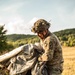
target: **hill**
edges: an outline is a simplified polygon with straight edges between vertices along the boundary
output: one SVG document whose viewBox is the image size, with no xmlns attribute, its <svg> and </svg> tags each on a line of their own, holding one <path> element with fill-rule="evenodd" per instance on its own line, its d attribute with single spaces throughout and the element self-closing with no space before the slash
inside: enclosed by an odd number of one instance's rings
<svg viewBox="0 0 75 75">
<path fill-rule="evenodd" d="M 75 46 L 75 28 L 71 28 L 73 29 L 67 29 L 55 32 L 53 32 L 59 39 L 62 45 L 67 46 Z M 37 41 L 38 43 L 39 39 L 36 35 L 32 35 L 18 34 L 13 34 L 11 35 L 6 35 L 7 37 L 7 41 L 17 42 L 18 44 L 21 43 L 22 44 L 33 43 Z"/>
<path fill-rule="evenodd" d="M 53 33 L 56 34 L 60 41 L 63 46 L 75 46 L 75 28 L 71 28 L 73 29 L 67 29 L 56 32 Z"/>
<path fill-rule="evenodd" d="M 73 33 L 75 36 L 75 28 L 71 28 L 73 29 L 67 29 L 55 32 L 53 33 L 55 34 L 59 37 L 60 36 L 72 35 Z"/>
<path fill-rule="evenodd" d="M 10 35 L 6 35 L 8 41 L 14 41 L 14 42 L 21 39 L 25 39 L 32 38 L 36 38 L 38 36 L 34 35 L 30 35 L 20 34 L 12 34 Z"/>
</svg>

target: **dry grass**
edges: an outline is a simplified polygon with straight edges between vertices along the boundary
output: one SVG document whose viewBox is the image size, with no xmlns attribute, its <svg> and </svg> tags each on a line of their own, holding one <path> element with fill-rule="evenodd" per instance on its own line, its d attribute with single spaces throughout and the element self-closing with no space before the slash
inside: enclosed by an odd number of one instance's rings
<svg viewBox="0 0 75 75">
<path fill-rule="evenodd" d="M 64 70 L 62 74 L 63 75 L 75 75 L 75 47 L 63 47 L 63 51 L 64 63 Z"/>
</svg>

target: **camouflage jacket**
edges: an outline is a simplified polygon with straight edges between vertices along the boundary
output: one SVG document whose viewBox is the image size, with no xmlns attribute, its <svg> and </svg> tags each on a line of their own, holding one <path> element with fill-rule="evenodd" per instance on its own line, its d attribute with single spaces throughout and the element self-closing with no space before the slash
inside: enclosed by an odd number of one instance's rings
<svg viewBox="0 0 75 75">
<path fill-rule="evenodd" d="M 45 52 L 41 55 L 39 60 L 42 61 L 47 61 L 48 63 L 47 62 L 48 66 L 54 65 L 57 64 L 55 65 L 62 63 L 63 61 L 62 49 L 58 39 L 55 35 L 49 32 L 46 37 L 44 41 L 41 40 L 40 42 L 42 47 L 44 51 Z"/>
</svg>

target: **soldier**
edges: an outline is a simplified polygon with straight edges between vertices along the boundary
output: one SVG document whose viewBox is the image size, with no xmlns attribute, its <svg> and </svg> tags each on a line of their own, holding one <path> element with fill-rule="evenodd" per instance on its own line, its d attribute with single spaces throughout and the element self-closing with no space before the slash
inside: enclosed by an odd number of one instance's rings
<svg viewBox="0 0 75 75">
<path fill-rule="evenodd" d="M 49 31 L 50 23 L 43 19 L 41 19 L 37 20 L 34 24 L 34 25 L 31 30 L 32 32 L 37 33 L 37 34 L 40 39 L 40 43 L 44 52 L 38 59 L 38 61 L 45 61 L 48 68 L 47 70 L 48 70 L 49 75 L 61 75 L 63 70 L 63 60 L 62 49 L 58 39 L 56 36 L 57 35 L 55 35 Z"/>
</svg>

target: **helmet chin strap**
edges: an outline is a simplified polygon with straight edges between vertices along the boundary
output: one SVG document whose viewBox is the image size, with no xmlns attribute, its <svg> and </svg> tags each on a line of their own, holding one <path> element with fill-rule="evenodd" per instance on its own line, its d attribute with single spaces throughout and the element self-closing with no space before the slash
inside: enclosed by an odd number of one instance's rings
<svg viewBox="0 0 75 75">
<path fill-rule="evenodd" d="M 43 38 L 40 39 L 44 40 L 47 36 L 48 32 L 48 28 L 47 30 L 43 31 L 42 36 L 43 34 Z"/>
<path fill-rule="evenodd" d="M 48 36 L 49 32 L 48 28 L 46 31 L 45 29 L 44 38 L 44 39 Z"/>
</svg>

